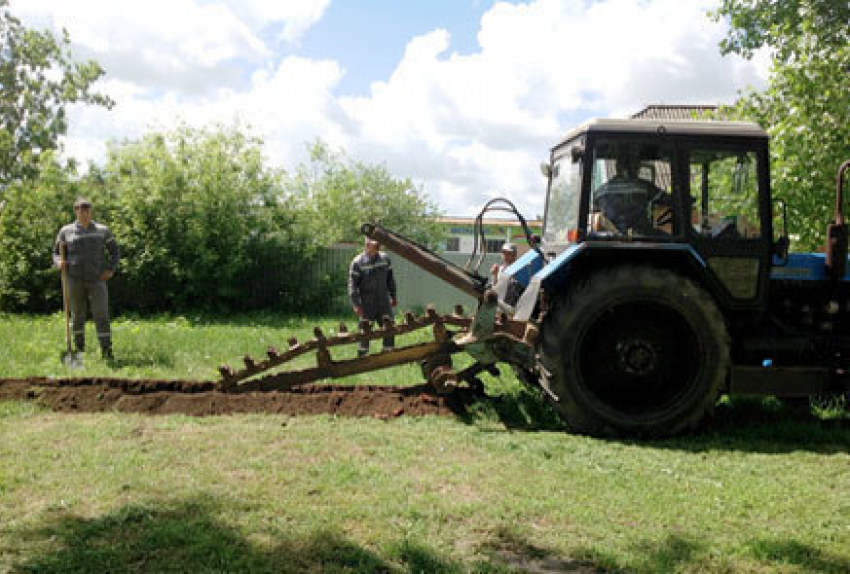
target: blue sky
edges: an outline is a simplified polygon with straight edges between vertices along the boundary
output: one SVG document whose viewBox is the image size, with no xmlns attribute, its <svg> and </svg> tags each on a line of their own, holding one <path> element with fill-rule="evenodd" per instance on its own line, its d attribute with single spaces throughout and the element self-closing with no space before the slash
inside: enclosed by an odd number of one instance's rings
<svg viewBox="0 0 850 574">
<path fill-rule="evenodd" d="M 78 58 L 96 58 L 107 72 L 99 87 L 117 102 L 113 111 L 81 107 L 70 110 L 66 153 L 81 160 L 102 161 L 109 141 L 135 139 L 152 130 L 166 130 L 181 122 L 196 126 L 241 121 L 263 138 L 269 162 L 290 171 L 306 160 L 307 143 L 320 139 L 360 161 L 382 163 L 397 177 L 410 177 L 449 215 L 473 215 L 491 196 L 508 196 L 531 218 L 543 212 L 543 185 L 537 166 L 563 133 L 590 117 L 626 117 L 648 104 L 711 104 L 732 102 L 740 89 L 764 85 L 768 61 L 763 53 L 750 61 L 718 54 L 727 26 L 706 16 L 718 0 L 533 0 L 506 2 L 487 0 L 434 0 L 416 3 L 386 0 L 95 0 L 11 0 L 12 11 L 31 26 L 68 31 Z"/>
<path fill-rule="evenodd" d="M 330 4 L 319 22 L 306 32 L 299 46 L 290 48 L 294 54 L 311 57 L 336 59 L 347 72 L 337 88 L 340 95 L 366 95 L 372 81 L 389 77 L 403 55 L 406 44 L 410 38 L 441 28 L 447 30 L 451 37 L 450 50 L 463 54 L 470 53 L 478 49 L 477 34 L 481 17 L 493 4 L 493 0 L 433 0 L 421 2 L 408 2 L 388 0 L 339 0 Z"/>
</svg>

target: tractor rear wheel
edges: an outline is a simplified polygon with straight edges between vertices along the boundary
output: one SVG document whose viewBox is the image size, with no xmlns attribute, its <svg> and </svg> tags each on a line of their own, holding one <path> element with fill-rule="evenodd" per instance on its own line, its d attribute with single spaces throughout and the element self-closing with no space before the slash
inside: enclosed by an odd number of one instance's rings
<svg viewBox="0 0 850 574">
<path fill-rule="evenodd" d="M 712 409 L 727 378 L 730 364 L 728 335 L 724 319 L 711 296 L 694 282 L 668 270 L 633 266 L 618 266 L 592 274 L 559 300 L 547 314 L 542 330 L 541 359 L 550 387 L 557 399 L 552 403 L 572 429 L 578 432 L 598 436 L 625 435 L 661 436 L 674 434 L 693 427 Z"/>
</svg>

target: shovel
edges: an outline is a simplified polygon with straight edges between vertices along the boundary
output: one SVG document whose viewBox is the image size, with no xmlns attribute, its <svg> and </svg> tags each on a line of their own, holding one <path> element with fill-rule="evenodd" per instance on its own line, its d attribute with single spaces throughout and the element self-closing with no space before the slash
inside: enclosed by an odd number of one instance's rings
<svg viewBox="0 0 850 574">
<path fill-rule="evenodd" d="M 66 245 L 63 241 L 60 245 L 61 277 L 63 304 L 63 308 L 65 331 L 65 338 L 66 348 L 61 355 L 61 361 L 67 367 L 75 369 L 83 367 L 81 353 L 75 353 L 72 349 L 70 320 L 69 317 L 69 311 L 66 260 Z"/>
</svg>

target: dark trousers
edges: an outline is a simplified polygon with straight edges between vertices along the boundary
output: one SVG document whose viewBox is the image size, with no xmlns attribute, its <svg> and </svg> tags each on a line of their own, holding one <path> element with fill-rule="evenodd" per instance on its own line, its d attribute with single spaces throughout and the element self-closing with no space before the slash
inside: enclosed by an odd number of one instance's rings
<svg viewBox="0 0 850 574">
<path fill-rule="evenodd" d="M 69 303 L 75 347 L 79 351 L 83 351 L 85 347 L 85 322 L 90 309 L 96 328 L 97 337 L 102 348 L 111 348 L 111 331 L 108 307 L 108 293 L 106 282 L 100 281 L 89 282 L 77 279 L 68 278 L 67 284 L 68 288 Z"/>
<path fill-rule="evenodd" d="M 383 338 L 383 350 L 394 348 L 394 335 L 390 334 Z M 360 340 L 358 344 L 358 355 L 365 355 L 369 349 L 369 341 Z M 380 316 L 380 318 L 368 319 L 370 323 L 375 324 L 377 328 L 382 328 L 382 323 L 383 317 L 392 317 L 391 311 L 385 314 Z M 367 319 L 360 319 L 361 322 Z"/>
</svg>

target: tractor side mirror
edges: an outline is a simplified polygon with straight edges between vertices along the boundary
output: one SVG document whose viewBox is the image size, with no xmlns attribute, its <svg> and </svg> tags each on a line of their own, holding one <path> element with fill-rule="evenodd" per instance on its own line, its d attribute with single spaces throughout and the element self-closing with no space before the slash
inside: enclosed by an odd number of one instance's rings
<svg viewBox="0 0 850 574">
<path fill-rule="evenodd" d="M 778 260 L 777 265 L 782 266 L 787 265 L 790 246 L 790 239 L 786 236 L 782 236 L 775 241 L 773 246 L 774 254 Z"/>
<path fill-rule="evenodd" d="M 751 159 L 748 155 L 744 154 L 738 156 L 733 173 L 732 192 L 735 195 L 743 195 L 746 191 L 749 184 L 753 163 Z"/>
<path fill-rule="evenodd" d="M 583 159 L 585 151 L 584 147 L 580 145 L 575 145 L 571 150 L 571 158 L 573 163 L 579 163 Z"/>
<path fill-rule="evenodd" d="M 790 245 L 790 241 L 787 229 L 787 207 L 785 201 L 781 199 L 778 199 L 773 203 L 780 209 L 782 229 L 780 236 L 773 241 L 772 250 L 774 265 L 779 266 L 784 266 L 788 264 Z"/>
<path fill-rule="evenodd" d="M 552 171 L 551 164 L 548 162 L 541 162 L 540 167 L 541 174 L 548 180 L 551 176 Z"/>
</svg>

